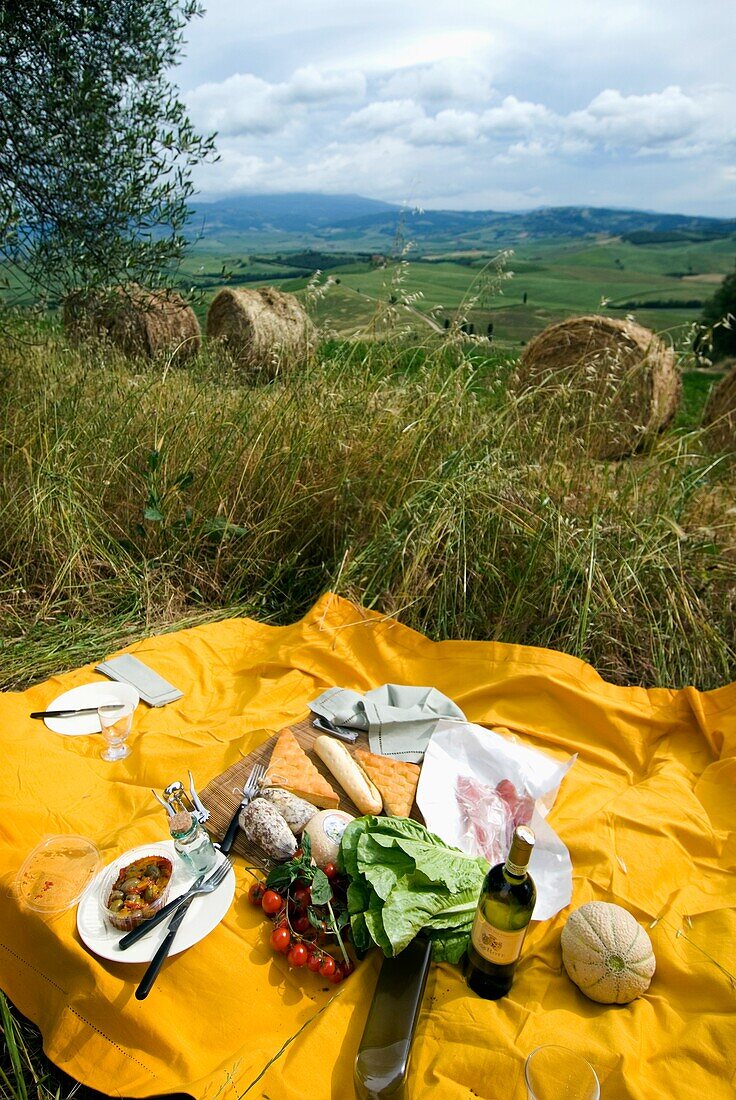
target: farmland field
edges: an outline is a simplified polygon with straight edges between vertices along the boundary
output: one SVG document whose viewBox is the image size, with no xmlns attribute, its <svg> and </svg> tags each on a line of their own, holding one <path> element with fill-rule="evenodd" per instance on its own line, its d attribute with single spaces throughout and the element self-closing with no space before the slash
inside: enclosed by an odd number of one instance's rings
<svg viewBox="0 0 736 1100">
<path fill-rule="evenodd" d="M 521 243 L 499 264 L 496 251 L 406 253 L 403 263 L 389 257 L 371 260 L 366 254 L 264 253 L 244 255 L 214 247 L 212 241 L 203 242 L 190 254 L 183 276 L 202 292 L 200 315 L 221 285 L 274 285 L 304 297 L 310 279 L 318 269 L 333 280 L 323 296 L 309 306 L 316 322 L 344 337 L 369 329 L 380 303 L 413 301 L 404 318 L 421 336 L 459 319 L 474 325 L 476 335 L 486 336 L 491 323 L 494 342 L 500 346 L 519 346 L 552 322 L 578 313 L 599 312 L 622 318 L 631 313 L 642 324 L 677 341 L 686 338 L 687 327 L 698 320 L 704 302 L 736 261 L 736 239 L 727 236 L 717 240 L 636 245 L 619 238 L 539 240 Z M 499 266 L 507 277 L 497 276 Z"/>
</svg>

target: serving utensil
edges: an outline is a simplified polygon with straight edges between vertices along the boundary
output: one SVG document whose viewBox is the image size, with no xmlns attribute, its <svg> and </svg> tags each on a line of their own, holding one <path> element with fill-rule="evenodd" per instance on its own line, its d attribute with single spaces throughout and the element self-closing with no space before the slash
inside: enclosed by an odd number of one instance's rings
<svg viewBox="0 0 736 1100">
<path fill-rule="evenodd" d="M 118 943 L 118 948 L 124 951 L 146 935 L 152 929 L 181 907 L 186 911 L 189 902 L 198 896 L 210 893 L 216 889 L 224 880 L 231 869 L 232 865 L 229 859 L 224 859 L 212 872 L 206 880 L 202 881 L 203 875 L 185 893 L 170 901 L 155 915 L 124 935 Z"/>
<path fill-rule="evenodd" d="M 256 793 L 265 773 L 265 767 L 261 764 L 255 764 L 242 790 L 243 799 L 231 819 L 220 846 L 220 850 L 225 854 L 229 853 L 236 838 L 239 827 L 239 819 L 242 809 L 246 807 Z"/>
</svg>

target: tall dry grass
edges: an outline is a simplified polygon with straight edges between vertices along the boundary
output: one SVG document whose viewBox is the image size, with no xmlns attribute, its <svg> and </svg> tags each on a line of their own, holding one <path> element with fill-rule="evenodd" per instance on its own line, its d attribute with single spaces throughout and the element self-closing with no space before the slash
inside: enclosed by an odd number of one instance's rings
<svg viewBox="0 0 736 1100">
<path fill-rule="evenodd" d="M 584 438 L 571 438 L 557 415 L 546 417 L 508 394 L 504 382 L 510 365 L 461 343 L 409 349 L 394 341 L 326 345 L 314 364 L 262 388 L 244 387 L 226 360 L 204 353 L 185 371 L 161 363 L 137 365 L 95 348 L 74 351 L 53 337 L 31 351 L 3 353 L 0 406 L 0 559 L 3 569 L 0 621 L 4 686 L 21 685 L 99 656 L 141 635 L 236 612 L 284 622 L 299 615 L 328 587 L 398 617 L 434 637 L 492 638 L 559 648 L 591 661 L 604 677 L 623 683 L 713 686 L 736 677 L 736 587 L 734 495 L 727 460 L 705 456 L 697 430 L 666 433 L 649 454 L 615 464 L 588 460 Z"/>
</svg>

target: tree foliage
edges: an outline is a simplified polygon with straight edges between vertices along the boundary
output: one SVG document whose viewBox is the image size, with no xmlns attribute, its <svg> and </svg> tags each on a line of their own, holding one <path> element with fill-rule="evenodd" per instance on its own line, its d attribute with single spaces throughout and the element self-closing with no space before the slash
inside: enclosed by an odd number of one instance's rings
<svg viewBox="0 0 736 1100">
<path fill-rule="evenodd" d="M 184 26 L 202 11 L 197 0 L 27 0 L 0 6 L 0 261 L 3 267 L 6 304 L 29 294 L 35 299 L 54 299 L 72 287 L 88 288 L 137 281 L 150 285 L 164 281 L 183 253 L 193 166 L 214 155 L 214 139 L 197 134 L 168 72 L 182 54 Z"/>
<path fill-rule="evenodd" d="M 700 323 L 709 330 L 707 343 L 709 347 L 709 357 L 716 361 L 723 358 L 736 355 L 736 270 L 725 277 L 719 288 L 705 304 Z M 700 340 L 698 351 L 705 351 L 706 341 Z"/>
</svg>

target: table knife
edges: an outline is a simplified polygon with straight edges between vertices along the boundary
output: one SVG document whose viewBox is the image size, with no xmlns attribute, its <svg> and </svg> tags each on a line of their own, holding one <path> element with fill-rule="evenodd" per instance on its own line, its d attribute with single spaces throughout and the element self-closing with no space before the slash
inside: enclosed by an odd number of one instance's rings
<svg viewBox="0 0 736 1100">
<path fill-rule="evenodd" d="M 107 711 L 119 709 L 124 705 L 120 703 L 104 704 L 99 707 L 45 711 L 29 713 L 31 719 L 59 718 L 83 716 L 88 715 L 97 715 L 100 709 Z"/>
<path fill-rule="evenodd" d="M 179 928 L 187 912 L 190 905 L 194 899 L 190 898 L 179 906 L 169 923 L 166 935 L 153 957 L 135 993 L 136 999 L 141 1000 L 147 997 L 164 962 L 170 951 Z"/>
</svg>

